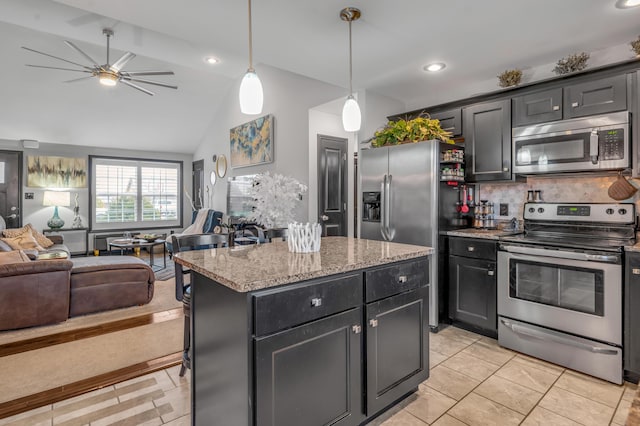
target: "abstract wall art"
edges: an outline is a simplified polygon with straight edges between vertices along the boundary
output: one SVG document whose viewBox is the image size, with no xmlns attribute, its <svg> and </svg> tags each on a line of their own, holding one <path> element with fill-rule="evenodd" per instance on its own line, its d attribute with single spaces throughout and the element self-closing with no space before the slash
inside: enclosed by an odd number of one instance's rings
<svg viewBox="0 0 640 426">
<path fill-rule="evenodd" d="M 243 167 L 274 162 L 274 116 L 270 114 L 230 129 L 230 164 L 232 168 Z"/>
<path fill-rule="evenodd" d="M 87 187 L 87 162 L 86 158 L 75 158 L 51 156 L 27 156 L 27 186 L 39 188 L 83 188 Z"/>
</svg>

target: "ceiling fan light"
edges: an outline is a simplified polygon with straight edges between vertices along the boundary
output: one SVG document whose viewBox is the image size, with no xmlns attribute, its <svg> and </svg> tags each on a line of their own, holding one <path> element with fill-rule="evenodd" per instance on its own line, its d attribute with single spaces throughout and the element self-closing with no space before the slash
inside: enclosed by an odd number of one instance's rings
<svg viewBox="0 0 640 426">
<path fill-rule="evenodd" d="M 107 86 L 114 86 L 116 85 L 118 80 L 118 76 L 113 73 L 106 72 L 102 71 L 103 72 L 99 72 L 99 80 L 100 84 Z"/>
<path fill-rule="evenodd" d="M 342 115 L 342 119 L 344 130 L 348 132 L 356 132 L 360 130 L 361 124 L 361 112 L 358 104 L 353 95 L 349 95 L 343 107 Z"/>
<path fill-rule="evenodd" d="M 260 114 L 262 112 L 263 104 L 263 90 L 261 82 L 254 70 L 249 69 L 243 78 L 240 86 L 239 97 L 241 113 L 252 115 Z"/>
</svg>

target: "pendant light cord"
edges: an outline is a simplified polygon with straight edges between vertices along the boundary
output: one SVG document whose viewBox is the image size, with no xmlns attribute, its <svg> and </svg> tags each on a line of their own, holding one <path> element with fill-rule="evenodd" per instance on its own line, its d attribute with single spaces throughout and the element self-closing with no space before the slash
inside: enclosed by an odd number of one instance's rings
<svg viewBox="0 0 640 426">
<path fill-rule="evenodd" d="M 353 93 L 352 84 L 352 33 L 351 26 L 352 20 L 348 21 L 349 33 L 349 91 L 350 97 Z"/>
<path fill-rule="evenodd" d="M 248 31 L 249 37 L 249 67 L 248 71 L 254 72 L 253 66 L 252 55 L 252 23 L 251 4 L 251 0 L 248 0 L 248 13 L 249 33 Z"/>
<path fill-rule="evenodd" d="M 110 40 L 110 34 L 107 33 L 107 45 L 106 60 L 106 64 L 109 65 L 110 65 L 109 60 Z"/>
</svg>

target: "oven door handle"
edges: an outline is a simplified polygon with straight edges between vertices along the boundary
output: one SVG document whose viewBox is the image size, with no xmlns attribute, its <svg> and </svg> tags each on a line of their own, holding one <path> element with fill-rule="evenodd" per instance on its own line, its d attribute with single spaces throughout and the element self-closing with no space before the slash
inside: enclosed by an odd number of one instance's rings
<svg viewBox="0 0 640 426">
<path fill-rule="evenodd" d="M 514 324 L 505 319 L 501 318 L 501 323 L 515 333 L 538 339 L 544 341 L 552 342 L 571 346 L 591 352 L 606 355 L 617 355 L 618 351 L 617 350 L 604 347 L 600 347 L 586 344 L 581 342 L 566 338 L 564 338 L 536 330 L 531 329 L 523 325 L 518 324 Z"/>
<path fill-rule="evenodd" d="M 591 261 L 609 263 L 620 263 L 620 259 L 618 255 L 597 255 L 578 252 L 545 249 L 530 247 L 526 247 L 506 245 L 501 245 L 501 250 L 511 253 L 550 257 L 555 258 L 579 260 L 580 261 Z"/>
</svg>

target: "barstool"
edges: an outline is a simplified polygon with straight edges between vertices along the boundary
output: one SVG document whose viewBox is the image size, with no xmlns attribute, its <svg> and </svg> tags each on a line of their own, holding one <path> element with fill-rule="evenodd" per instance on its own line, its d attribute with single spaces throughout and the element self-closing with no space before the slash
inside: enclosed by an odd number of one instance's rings
<svg viewBox="0 0 640 426">
<path fill-rule="evenodd" d="M 268 242 L 272 242 L 274 238 L 279 238 L 284 241 L 286 241 L 288 237 L 288 228 L 274 228 L 270 229 L 265 230 L 265 237 Z"/>
<path fill-rule="evenodd" d="M 190 368 L 190 341 L 191 343 L 190 330 L 191 278 L 189 284 L 185 284 L 183 275 L 190 274 L 191 271 L 182 267 L 179 263 L 174 262 L 175 268 L 176 299 L 183 302 L 184 322 L 184 331 L 183 358 L 179 376 L 183 376 L 187 368 Z M 227 236 L 222 234 L 198 234 L 194 235 L 171 235 L 174 253 L 185 251 L 207 249 L 221 247 L 227 245 Z"/>
</svg>

